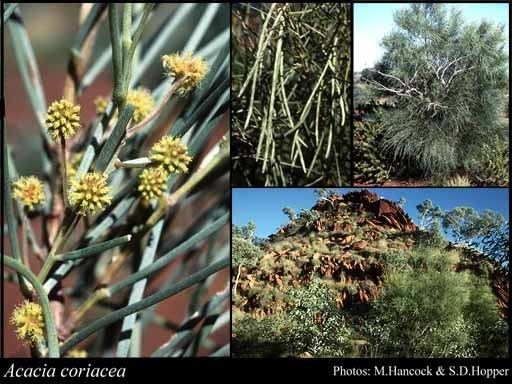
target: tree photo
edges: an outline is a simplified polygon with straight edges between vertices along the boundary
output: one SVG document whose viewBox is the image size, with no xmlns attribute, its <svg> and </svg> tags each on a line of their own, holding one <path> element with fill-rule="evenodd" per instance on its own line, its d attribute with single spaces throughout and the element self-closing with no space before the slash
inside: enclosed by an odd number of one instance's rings
<svg viewBox="0 0 512 384">
<path fill-rule="evenodd" d="M 356 174 L 359 182 L 381 184 L 387 179 L 424 178 L 426 184 L 449 186 L 492 185 L 508 185 L 508 179 L 508 70 L 507 34 L 504 25 L 483 19 L 478 23 L 465 21 L 463 6 L 450 8 L 440 3 L 415 3 L 394 12 L 394 29 L 380 41 L 384 53 L 374 67 L 365 69 L 360 75 L 360 88 L 355 97 L 356 109 L 364 110 L 377 99 L 380 107 L 372 114 L 355 125 L 356 146 Z M 378 180 L 372 180 L 373 175 L 366 163 L 368 147 L 374 152 L 384 152 L 385 156 L 373 166 L 393 169 Z M 378 132 L 371 132 L 373 142 L 367 138 L 371 129 L 368 125 L 377 126 Z"/>
</svg>

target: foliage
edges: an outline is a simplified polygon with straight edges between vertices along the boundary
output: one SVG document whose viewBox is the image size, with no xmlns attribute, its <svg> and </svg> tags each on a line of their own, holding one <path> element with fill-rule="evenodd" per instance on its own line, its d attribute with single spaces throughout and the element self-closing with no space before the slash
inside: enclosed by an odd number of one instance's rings
<svg viewBox="0 0 512 384">
<path fill-rule="evenodd" d="M 495 260 L 504 267 L 508 269 L 509 247 L 509 227 L 502 214 L 491 210 L 485 210 L 479 213 L 473 207 L 456 207 L 448 211 L 443 211 L 440 207 L 435 205 L 429 199 L 416 206 L 421 220 L 420 228 L 425 229 L 436 237 L 441 222 L 443 230 L 454 238 L 455 242 L 479 249 L 485 254 Z"/>
<path fill-rule="evenodd" d="M 419 231 L 416 238 L 418 246 L 431 247 L 436 247 L 443 248 L 447 245 L 447 241 L 443 235 L 441 224 L 436 220 L 431 223 L 427 228 Z"/>
<path fill-rule="evenodd" d="M 234 316 L 233 323 L 233 336 L 232 340 L 233 346 L 233 357 L 278 357 L 290 353 L 290 346 L 286 337 L 288 333 L 286 315 L 279 314 L 277 315 L 269 316 L 262 319 L 257 319 L 249 315 Z"/>
<path fill-rule="evenodd" d="M 480 213 L 470 207 L 458 207 L 444 213 L 442 224 L 444 229 L 452 234 L 458 242 L 463 242 L 470 246 L 478 248 L 501 264 L 508 267 L 509 248 L 508 239 L 508 226 L 502 214 L 490 210 L 486 210 Z"/>
<path fill-rule="evenodd" d="M 469 248 L 453 246 L 445 238 L 441 226 L 446 213 L 429 199 L 418 205 L 423 227 L 418 232 L 412 224 L 407 230 L 395 221 L 385 223 L 370 213 L 373 204 L 363 202 L 370 197 L 366 191 L 348 193 L 337 199 L 328 199 L 328 189 L 317 189 L 319 209 L 301 210 L 297 217 L 270 237 L 256 265 L 239 268 L 233 282 L 233 352 L 235 356 L 354 357 L 446 357 L 507 356 L 507 323 L 501 318 L 506 300 L 506 275 L 487 257 Z M 251 250 L 250 243 L 238 237 L 233 239 L 234 257 L 238 257 L 242 245 Z M 405 198 L 391 205 L 405 204 Z"/>
<path fill-rule="evenodd" d="M 260 4 L 244 3 L 235 7 L 232 20 L 233 26 L 233 177 L 235 185 L 277 186 L 300 185 L 340 185 L 348 183 L 350 178 L 350 130 L 349 117 L 351 28 L 350 5 L 335 3 L 264 3 Z"/>
<path fill-rule="evenodd" d="M 291 290 L 289 296 L 293 303 L 290 310 L 259 319 L 245 314 L 238 314 L 234 317 L 233 326 L 233 349 L 236 357 L 274 357 L 286 355 L 298 356 L 308 354 L 313 357 L 332 356 L 343 356 L 352 353 L 352 346 L 351 342 L 352 332 L 349 325 L 345 321 L 341 311 L 336 307 L 334 291 L 323 283 L 315 280 L 310 285 Z"/>
<path fill-rule="evenodd" d="M 467 187 L 471 186 L 471 182 L 467 176 L 456 175 L 445 181 L 446 182 L 441 181 L 438 183 L 434 182 L 433 184 L 441 186 L 452 187 Z"/>
<path fill-rule="evenodd" d="M 297 215 L 294 209 L 290 207 L 285 207 L 284 209 L 283 207 L 283 212 L 289 219 L 291 221 L 295 220 L 297 217 Z"/>
<path fill-rule="evenodd" d="M 333 290 L 320 281 L 315 279 L 308 286 L 295 289 L 289 293 L 294 304 L 289 313 L 293 322 L 293 326 L 290 330 L 291 342 L 296 353 L 309 352 L 313 357 L 332 356 L 345 356 L 351 353 L 351 329 L 345 322 L 343 314 L 336 306 L 336 296 Z"/>
<path fill-rule="evenodd" d="M 239 237 L 248 241 L 251 242 L 253 241 L 255 232 L 256 230 L 256 224 L 252 221 L 250 221 L 247 225 L 243 226 L 233 225 L 232 228 L 232 235 L 234 238 Z"/>
<path fill-rule="evenodd" d="M 382 125 L 376 122 L 358 122 L 354 124 L 354 145 L 355 149 L 354 158 L 355 182 L 367 182 L 377 184 L 382 183 L 389 178 L 391 167 L 387 165 L 388 160 L 385 155 L 380 149 L 380 144 L 382 140 Z"/>
<path fill-rule="evenodd" d="M 472 172 L 473 178 L 478 185 L 486 185 L 507 186 L 509 182 L 509 146 L 508 137 L 502 137 L 496 136 L 488 143 L 483 143 L 480 154 L 479 152 L 475 158 L 469 161 L 468 167 Z"/>
<path fill-rule="evenodd" d="M 421 229 L 429 227 L 432 223 L 436 221 L 442 217 L 443 212 L 439 206 L 433 205 L 432 200 L 428 199 L 416 206 L 418 211 L 420 219 L 419 225 Z"/>
<path fill-rule="evenodd" d="M 243 238 L 238 237 L 234 237 L 232 241 L 232 256 L 231 256 L 234 269 L 239 267 L 237 266 L 244 266 L 248 268 L 254 267 L 257 265 L 262 253 L 260 249 L 249 241 Z"/>
<path fill-rule="evenodd" d="M 383 111 L 383 148 L 393 154 L 394 158 L 409 162 L 427 175 L 442 174 L 447 175 L 466 165 L 468 155 L 480 157 L 484 143 L 492 146 L 491 139 L 497 135 L 502 139 L 507 135 L 503 117 L 505 96 L 508 88 L 507 54 L 504 49 L 506 37 L 503 26 L 496 26 L 486 21 L 476 24 L 465 23 L 459 10 L 452 10 L 449 15 L 444 4 L 417 4 L 396 12 L 395 17 L 396 29 L 381 40 L 385 54 L 376 69 L 374 78 L 366 79 L 377 91 L 395 100 L 397 108 Z"/>
<path fill-rule="evenodd" d="M 377 351 L 377 355 L 388 357 L 463 357 L 480 356 L 496 356 L 489 350 L 495 341 L 499 341 L 499 347 L 503 348 L 507 341 L 497 332 L 489 337 L 484 330 L 487 326 L 495 328 L 497 323 L 503 323 L 498 314 L 496 302 L 486 282 L 474 278 L 468 273 L 458 273 L 453 270 L 453 258 L 432 248 L 418 250 L 412 253 L 408 263 L 412 268 L 395 268 L 387 275 L 387 283 L 381 296 L 374 304 L 365 330 Z"/>
<path fill-rule="evenodd" d="M 299 225 L 304 225 L 306 229 L 310 229 L 313 223 L 320 218 L 320 214 L 315 210 L 310 209 L 312 210 L 301 209 L 301 210 L 298 216 L 298 220 L 297 220 Z"/>
</svg>

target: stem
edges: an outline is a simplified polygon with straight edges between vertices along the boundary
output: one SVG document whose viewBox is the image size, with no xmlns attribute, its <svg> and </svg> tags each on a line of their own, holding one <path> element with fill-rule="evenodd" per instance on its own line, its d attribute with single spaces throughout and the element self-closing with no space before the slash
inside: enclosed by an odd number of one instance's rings
<svg viewBox="0 0 512 384">
<path fill-rule="evenodd" d="M 217 231 L 229 221 L 229 213 L 226 213 L 215 221 L 201 229 L 201 230 L 171 250 L 150 265 L 140 270 L 126 278 L 116 283 L 109 288 L 110 293 L 112 294 L 116 293 L 125 288 L 134 284 L 138 281 L 143 279 L 155 272 L 166 266 L 178 256 L 182 254 Z"/>
<path fill-rule="evenodd" d="M 28 221 L 27 217 L 23 214 L 22 213 L 21 222 L 21 230 L 22 236 L 21 247 L 22 261 L 25 266 L 30 270 L 30 265 L 28 256 L 28 252 L 27 235 L 26 237 L 27 231 L 27 221 Z"/>
<path fill-rule="evenodd" d="M 132 254 L 132 250 L 127 248 L 124 251 L 117 255 L 114 255 L 110 264 L 99 281 L 96 286 L 98 287 L 105 286 L 109 285 L 115 276 L 118 271 L 125 265 L 127 260 L 129 259 Z"/>
<path fill-rule="evenodd" d="M 69 215 L 66 215 L 60 228 L 52 248 L 49 253 L 39 273 L 38 278 L 39 282 L 44 283 L 50 272 L 55 263 L 59 261 L 56 257 L 57 252 L 65 242 L 78 222 L 81 217 L 73 213 L 73 215 L 70 223 Z"/>
<path fill-rule="evenodd" d="M 68 205 L 68 199 L 67 192 L 68 186 L 67 165 L 66 146 L 66 142 L 64 137 L 62 135 L 61 140 L 62 164 L 61 170 L 62 182 L 62 193 L 64 206 L 64 210 Z"/>
<path fill-rule="evenodd" d="M 45 291 L 42 285 L 34 274 L 19 262 L 12 258 L 4 255 L 4 264 L 9 268 L 13 269 L 25 278 L 31 283 L 37 294 L 39 302 L 42 308 L 46 332 L 48 351 L 48 357 L 52 358 L 59 357 L 59 350 L 57 334 L 55 323 L 52 314 L 49 301 Z"/>
<path fill-rule="evenodd" d="M 146 157 L 141 157 L 143 158 L 131 159 L 133 160 L 122 161 L 119 159 L 115 160 L 114 165 L 115 169 L 124 168 L 144 168 L 152 163 L 150 159 Z"/>
<path fill-rule="evenodd" d="M 5 11 L 3 13 L 3 20 L 4 24 L 6 22 L 17 7 L 18 5 L 18 3 L 10 3 L 7 7 Z"/>
<path fill-rule="evenodd" d="M 21 262 L 22 258 L 20 250 L 20 246 L 17 235 L 17 224 L 14 212 L 13 203 L 11 192 L 11 179 L 9 165 L 12 159 L 8 155 L 7 141 L 6 134 L 6 130 L 4 129 L 2 138 L 4 143 L 3 152 L 3 206 L 5 210 L 6 221 L 7 221 L 8 234 L 11 251 L 15 259 Z M 32 291 L 28 285 L 26 280 L 18 273 L 18 278 L 20 285 L 21 292 L 25 298 L 30 298 L 32 295 Z"/>
<path fill-rule="evenodd" d="M 138 302 L 113 312 L 93 322 L 81 330 L 72 335 L 61 347 L 61 353 L 65 353 L 87 337 L 101 329 L 133 313 L 135 313 L 158 303 L 202 281 L 215 273 L 228 266 L 230 262 L 229 258 L 224 258 L 193 274 L 176 284 L 168 288 L 149 296 Z"/>
<path fill-rule="evenodd" d="M 237 288 L 239 281 L 239 277 L 240 279 L 242 265 L 239 265 L 236 278 L 235 281 L 233 293 L 233 296 L 235 296 L 237 292 Z"/>
<path fill-rule="evenodd" d="M 96 244 L 88 247 L 73 251 L 62 254 L 58 254 L 54 256 L 55 260 L 60 261 L 64 261 L 80 259 L 88 256 L 95 255 L 104 251 L 115 247 L 121 245 L 125 244 L 131 240 L 132 236 L 130 234 L 125 236 L 119 237 L 112 240 L 107 241 Z"/>
<path fill-rule="evenodd" d="M 119 29 L 119 23 L 120 25 L 118 5 L 112 2 L 109 6 L 109 27 L 112 47 L 114 83 L 113 99 L 119 113 L 125 101 L 122 92 L 123 88 L 123 84 L 122 52 Z"/>
<path fill-rule="evenodd" d="M 123 97 L 126 97 L 128 88 L 129 75 L 131 72 L 131 60 L 129 56 L 129 52 L 131 51 L 132 43 L 131 33 L 132 15 L 132 4 L 126 2 L 123 9 L 122 32 L 123 39 L 122 44 L 122 65 L 123 69 L 122 80 L 122 89 Z"/>
<path fill-rule="evenodd" d="M 98 302 L 111 296 L 109 291 L 105 288 L 96 291 L 84 301 L 76 311 L 72 315 L 66 324 L 73 326 L 79 322 L 88 311 Z"/>
<path fill-rule="evenodd" d="M 129 48 L 125 51 L 123 60 L 125 61 L 124 68 L 123 67 L 124 72 L 123 74 L 124 78 L 123 91 L 125 95 L 126 95 L 130 86 L 133 60 L 136 50 L 139 45 L 140 40 L 145 26 L 148 20 L 150 13 L 155 5 L 154 3 L 148 3 L 150 4 L 145 4 L 141 20 L 134 33 L 133 40 L 130 40 L 130 44 Z"/>
</svg>

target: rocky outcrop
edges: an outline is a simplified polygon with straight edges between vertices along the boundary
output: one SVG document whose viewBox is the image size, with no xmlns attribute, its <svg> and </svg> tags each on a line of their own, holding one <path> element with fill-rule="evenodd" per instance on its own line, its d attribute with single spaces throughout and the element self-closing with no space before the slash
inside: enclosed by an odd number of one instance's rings
<svg viewBox="0 0 512 384">
<path fill-rule="evenodd" d="M 399 204 L 390 200 L 381 198 L 375 193 L 365 190 L 360 190 L 341 195 L 334 194 L 320 199 L 312 209 L 317 212 L 307 212 L 291 221 L 269 237 L 269 241 L 264 247 L 265 254 L 258 268 L 243 271 L 238 289 L 244 300 L 237 304 L 241 310 L 264 316 L 277 312 L 287 306 L 281 297 L 288 287 L 296 287 L 307 284 L 315 277 L 320 277 L 336 288 L 338 295 L 335 303 L 340 307 L 365 304 L 375 299 L 384 282 L 384 266 L 380 256 L 385 252 L 406 251 L 412 249 L 417 238 L 418 228 Z M 501 273 L 499 268 L 483 255 L 470 249 L 464 252 L 465 256 L 456 269 L 470 269 L 477 274 L 483 274 L 481 267 L 487 263 L 490 268 L 486 268 L 493 292 L 497 296 L 502 313 L 505 317 L 508 312 L 508 275 Z"/>
<path fill-rule="evenodd" d="M 348 204 L 352 206 L 352 209 L 358 212 L 368 212 L 373 214 L 373 218 L 369 220 L 369 224 L 375 227 L 383 226 L 395 228 L 396 230 L 406 233 L 416 232 L 418 228 L 413 222 L 407 213 L 395 202 L 381 198 L 376 193 L 366 190 L 362 190 L 348 193 L 344 195 L 334 195 L 328 198 L 321 199 L 312 209 L 324 212 L 330 210 L 336 210 L 340 204 Z"/>
</svg>

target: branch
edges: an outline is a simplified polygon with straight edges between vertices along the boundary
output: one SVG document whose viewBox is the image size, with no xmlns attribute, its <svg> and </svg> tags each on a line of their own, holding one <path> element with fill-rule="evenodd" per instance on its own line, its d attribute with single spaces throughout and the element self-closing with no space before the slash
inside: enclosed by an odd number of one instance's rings
<svg viewBox="0 0 512 384">
<path fill-rule="evenodd" d="M 448 63 L 443 70 L 442 75 L 441 73 L 440 79 L 443 85 L 447 86 L 446 82 L 444 80 L 444 76 L 447 69 L 451 66 L 456 63 L 460 60 L 469 56 L 466 55 L 464 56 L 462 56 Z M 456 70 L 455 72 L 457 72 Z"/>
<path fill-rule="evenodd" d="M 39 303 L 41 306 L 43 313 L 45 327 L 48 347 L 48 357 L 52 358 L 59 357 L 59 349 L 57 333 L 48 298 L 44 289 L 36 276 L 27 268 L 19 262 L 12 258 L 4 255 L 4 265 L 14 270 L 28 280 L 33 287 L 37 294 Z"/>
<path fill-rule="evenodd" d="M 420 99 L 424 99 L 424 94 L 416 88 L 410 85 L 414 80 L 418 74 L 418 70 L 416 70 L 412 78 L 407 83 L 395 76 L 388 74 L 382 72 L 377 70 L 372 70 L 382 76 L 389 78 L 399 82 L 402 86 L 402 88 L 390 88 L 385 86 L 377 81 L 364 78 L 361 79 L 369 84 L 369 85 L 381 90 L 396 94 L 398 96 L 413 97 L 412 94 L 414 92 L 418 95 Z"/>
</svg>

